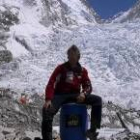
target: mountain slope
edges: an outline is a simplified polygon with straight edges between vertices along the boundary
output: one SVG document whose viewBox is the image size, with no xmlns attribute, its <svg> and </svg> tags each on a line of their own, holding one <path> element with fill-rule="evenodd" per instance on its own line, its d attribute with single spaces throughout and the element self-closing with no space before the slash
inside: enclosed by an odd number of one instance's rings
<svg viewBox="0 0 140 140">
<path fill-rule="evenodd" d="M 125 12 L 120 13 L 122 14 L 118 14 L 120 15 L 116 17 L 113 21 L 114 22 L 119 22 L 123 23 L 121 22 L 132 21 L 140 18 L 140 0 L 138 0 L 136 4 L 131 8 L 127 11 Z"/>
<path fill-rule="evenodd" d="M 14 0 L 10 1 L 8 0 L 3 1 L 5 2 L 1 2 L 1 5 L 12 7 L 19 13 L 20 22 L 25 23 L 36 24 L 39 22 L 43 23 L 46 26 L 54 25 L 57 26 L 62 26 L 67 25 L 65 26 L 72 25 L 77 25 L 85 23 L 85 24 L 90 23 L 96 23 L 94 15 L 96 15 L 96 13 L 92 10 L 86 5 L 85 5 L 84 1 L 80 0 L 75 1 L 73 0 L 68 0 L 70 1 L 64 0 L 32 0 L 34 1 L 28 0 L 24 0 L 18 1 L 20 0 Z"/>
<path fill-rule="evenodd" d="M 140 51 L 139 30 L 140 23 L 135 21 L 131 23 L 115 24 L 112 23 L 108 24 L 102 24 L 100 25 L 94 22 L 92 23 L 84 19 L 84 16 L 80 16 L 80 11 L 85 9 L 88 7 L 81 1 L 76 1 L 76 4 L 73 0 L 67 1 L 60 1 L 68 5 L 70 11 L 67 15 L 72 21 L 76 18 L 82 20 L 76 20 L 77 24 L 71 24 L 66 26 L 65 22 L 61 22 L 62 27 L 57 25 L 58 21 L 63 21 L 60 15 L 60 20 L 55 20 L 48 23 L 43 20 L 44 15 L 41 13 L 48 4 L 53 12 L 54 11 L 59 9 L 52 7 L 53 4 L 49 1 L 51 3 L 44 4 L 39 0 L 30 1 L 28 0 L 19 1 L 17 0 L 12 2 L 7 0 L 2 6 L 6 9 L 5 7 L 10 8 L 11 12 L 18 17 L 19 22 L 12 25 L 7 33 L 9 37 L 6 41 L 5 46 L 13 55 L 13 61 L 0 65 L 0 87 L 12 89 L 19 93 L 25 92 L 29 94 L 40 93 L 44 93 L 44 90 L 51 73 L 57 65 L 67 60 L 66 51 L 72 44 L 76 44 L 80 48 L 82 55 L 80 62 L 88 69 L 93 86 L 94 91 L 93 94 L 99 94 L 105 101 L 112 100 L 113 102 L 122 104 L 130 108 L 134 107 L 139 109 L 140 101 L 139 93 L 140 89 L 139 87 L 140 79 Z M 50 9 L 44 13 L 46 16 L 50 14 Z M 72 3 L 79 8 L 78 9 L 72 7 Z M 59 0 L 56 4 L 60 4 Z M 77 11 L 75 11 L 70 8 L 73 8 Z M 87 13 L 89 12 L 87 8 Z"/>
</svg>

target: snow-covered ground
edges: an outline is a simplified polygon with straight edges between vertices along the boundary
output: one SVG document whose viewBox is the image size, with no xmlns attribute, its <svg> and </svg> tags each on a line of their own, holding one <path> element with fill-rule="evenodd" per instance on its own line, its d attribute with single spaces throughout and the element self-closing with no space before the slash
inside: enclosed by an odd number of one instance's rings
<svg viewBox="0 0 140 140">
<path fill-rule="evenodd" d="M 44 99 L 37 94 L 35 94 L 31 96 L 32 102 L 25 104 L 23 104 L 18 98 L 18 100 L 14 97 L 16 93 L 12 93 L 12 95 L 10 90 L 6 90 L 4 94 L 0 94 L 0 136 L 3 140 L 7 140 L 16 138 L 16 140 L 29 136 L 28 137 L 34 138 L 32 137 L 41 137 L 41 131 L 42 113 L 41 111 L 43 104 Z M 114 138 L 111 140 L 117 140 L 118 138 L 131 139 L 138 137 L 138 139 L 136 140 L 139 140 L 140 136 L 138 135 L 140 131 L 140 120 L 139 116 L 140 112 L 136 110 L 130 110 L 114 104 L 110 102 L 108 103 L 104 103 L 102 109 L 102 116 L 101 127 L 100 131 L 98 128 L 99 136 L 99 140 L 107 140 L 111 138 Z M 59 136 L 60 112 L 58 112 L 55 116 L 53 122 L 53 137 Z M 92 110 L 88 109 L 89 118 L 88 119 L 89 123 L 88 128 L 90 128 L 90 115 L 91 111 Z M 124 124 L 125 123 L 126 127 L 122 124 L 120 120 L 122 120 Z M 126 129 L 128 131 L 124 131 L 124 127 L 128 129 Z M 3 139 L 5 136 L 6 135 L 6 139 Z M 119 114 L 120 117 L 118 117 L 118 112 Z"/>
<path fill-rule="evenodd" d="M 106 138 L 106 139 L 111 137 L 111 136 L 119 133 L 120 132 L 124 131 L 124 129 L 112 128 L 113 129 L 109 128 L 103 128 L 101 129 L 96 131 L 99 132 L 98 138 L 102 138 L 102 137 Z M 59 127 L 58 126 L 54 126 L 53 129 L 53 131 L 57 131 L 55 132 L 60 133 Z"/>
<path fill-rule="evenodd" d="M 97 131 L 99 132 L 98 138 L 102 138 L 102 137 L 106 138 L 106 139 L 111 137 L 111 136 L 123 131 L 123 129 L 117 129 L 113 128 L 115 129 L 105 128 Z M 15 137 L 15 135 L 16 131 L 13 129 L 6 128 L 2 127 L 0 127 L 0 131 L 1 133 L 0 138 L 5 140 L 9 139 L 7 138 L 11 138 L 11 139 Z M 41 139 L 42 135 L 41 137 L 41 132 L 37 131 L 25 131 L 25 135 L 24 133 L 22 137 L 25 138 L 23 137 L 28 137 L 32 139 L 34 139 L 34 137 L 40 137 Z M 61 133 L 59 132 L 59 128 L 58 126 L 54 126 L 53 129 L 54 135 L 56 131 L 56 135 L 57 134 Z M 7 134 L 6 137 L 7 139 L 4 139 L 4 136 L 2 132 L 5 132 L 3 131 L 8 132 L 11 134 Z M 17 140 L 22 136 L 20 135 L 18 136 L 16 136 L 16 140 Z"/>
</svg>

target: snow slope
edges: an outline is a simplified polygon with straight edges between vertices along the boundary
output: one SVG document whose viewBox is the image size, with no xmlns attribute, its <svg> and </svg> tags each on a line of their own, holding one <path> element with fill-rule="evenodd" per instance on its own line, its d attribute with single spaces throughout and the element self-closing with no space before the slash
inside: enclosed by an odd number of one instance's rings
<svg viewBox="0 0 140 140">
<path fill-rule="evenodd" d="M 140 18 L 140 0 L 138 0 L 134 6 L 127 11 L 123 12 L 120 13 L 119 16 L 115 17 L 113 21 L 111 22 L 122 22 L 120 23 L 125 22 L 131 22 L 132 20 L 136 20 Z"/>
<path fill-rule="evenodd" d="M 46 26 L 55 25 L 55 26 L 69 25 L 79 25 L 85 23 L 96 23 L 95 18 L 96 13 L 86 5 L 85 4 L 83 1 L 84 0 L 76 0 L 78 1 L 72 0 L 68 0 L 70 1 L 64 0 L 21 0 L 5 0 L 0 2 L 1 5 L 12 6 L 14 10 L 15 11 L 19 13 L 20 22 L 23 23 L 28 23 L 36 25 L 41 22 L 43 24 Z"/>
<path fill-rule="evenodd" d="M 19 93 L 25 92 L 29 94 L 40 93 L 44 93 L 44 89 L 52 72 L 57 65 L 67 60 L 66 51 L 72 44 L 76 44 L 80 48 L 82 55 L 80 62 L 88 69 L 94 90 L 92 94 L 97 94 L 101 96 L 104 101 L 112 101 L 118 104 L 124 105 L 126 107 L 140 109 L 139 96 L 140 86 L 139 88 L 140 80 L 140 39 L 140 21 L 134 21 L 130 23 L 123 23 L 97 24 L 95 21 L 94 14 L 92 14 L 88 7 L 78 0 L 76 2 L 71 0 L 67 1 L 63 0 L 57 1 L 47 1 L 33 0 L 35 1 L 25 0 L 21 1 L 17 0 L 6 0 L 0 3 L 3 8 L 5 5 L 13 8 L 11 12 L 16 12 L 20 22 L 14 25 L 10 28 L 8 40 L 6 44 L 6 48 L 11 51 L 14 57 L 13 61 L 7 64 L 0 65 L 0 87 L 9 88 Z"/>
</svg>

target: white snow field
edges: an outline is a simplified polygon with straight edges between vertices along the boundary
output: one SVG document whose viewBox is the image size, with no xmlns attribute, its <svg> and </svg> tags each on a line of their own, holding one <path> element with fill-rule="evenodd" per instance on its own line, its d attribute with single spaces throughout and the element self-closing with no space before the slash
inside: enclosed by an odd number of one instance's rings
<svg viewBox="0 0 140 140">
<path fill-rule="evenodd" d="M 26 92 L 31 94 L 36 93 L 44 93 L 44 89 L 51 74 L 54 69 L 58 64 L 62 63 L 67 60 L 66 51 L 72 44 L 76 44 L 80 48 L 82 56 L 80 60 L 81 64 L 87 68 L 93 85 L 93 94 L 97 94 L 101 96 L 105 101 L 112 101 L 120 104 L 130 108 L 135 108 L 140 109 L 140 98 L 139 93 L 140 89 L 139 85 L 140 81 L 140 39 L 140 27 L 139 29 L 140 24 L 138 20 L 132 22 L 103 24 L 99 24 L 95 22 L 90 22 L 81 18 L 80 11 L 85 10 L 85 6 L 79 1 L 74 5 L 82 8 L 76 8 L 79 10 L 70 12 L 68 15 L 72 17 L 76 14 L 76 16 L 84 23 L 71 24 L 67 26 L 62 23 L 61 27 L 53 24 L 49 25 L 42 21 L 44 10 L 43 3 L 39 0 L 34 0 L 34 6 L 32 3 L 27 4 L 28 0 L 16 1 L 4 0 L 6 1 L 1 1 L 1 5 L 6 4 L 4 5 L 13 6 L 15 7 L 10 11 L 16 12 L 20 19 L 20 23 L 15 25 L 11 27 L 9 32 L 8 32 L 10 36 L 6 45 L 7 49 L 11 51 L 15 59 L 10 63 L 2 65 L 0 71 L 1 75 L 1 79 L 0 83 L 1 87 L 10 88 L 15 90 L 19 92 Z M 76 3 L 73 1 L 67 1 L 62 0 L 67 6 L 72 7 L 72 3 Z"/>
</svg>

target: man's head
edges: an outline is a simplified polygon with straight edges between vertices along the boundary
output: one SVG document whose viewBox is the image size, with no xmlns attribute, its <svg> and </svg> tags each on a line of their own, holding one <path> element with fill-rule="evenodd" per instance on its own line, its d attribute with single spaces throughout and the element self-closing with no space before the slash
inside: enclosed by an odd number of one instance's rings
<svg viewBox="0 0 140 140">
<path fill-rule="evenodd" d="M 77 63 L 79 61 L 80 57 L 80 51 L 76 45 L 72 45 L 67 51 L 68 59 L 70 63 Z"/>
</svg>

